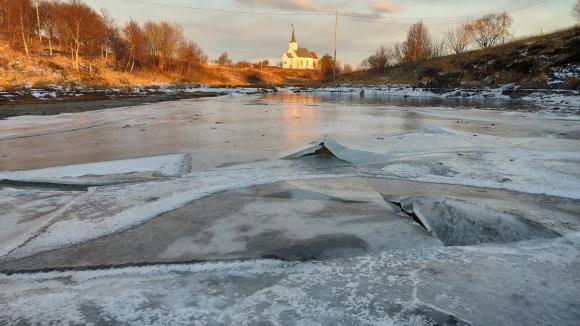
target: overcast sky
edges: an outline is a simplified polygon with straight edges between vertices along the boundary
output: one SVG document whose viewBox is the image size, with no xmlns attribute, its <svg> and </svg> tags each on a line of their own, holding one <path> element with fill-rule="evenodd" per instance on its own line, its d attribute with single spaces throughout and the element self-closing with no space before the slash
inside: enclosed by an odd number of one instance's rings
<svg viewBox="0 0 580 326">
<path fill-rule="evenodd" d="M 173 21 L 182 24 L 186 36 L 198 43 L 211 58 L 216 58 L 222 51 L 227 51 L 234 60 L 248 60 L 267 59 L 276 64 L 287 47 L 291 32 L 291 23 L 295 26 L 299 46 L 308 48 L 320 54 L 332 53 L 332 40 L 334 33 L 334 16 L 320 15 L 264 15 L 203 11 L 184 8 L 149 4 L 153 3 L 180 6 L 253 12 L 296 13 L 313 13 L 322 14 L 336 10 L 350 14 L 380 15 L 382 23 L 373 22 L 370 18 L 350 18 L 344 17 L 340 19 L 338 38 L 338 59 L 356 66 L 381 44 L 389 45 L 404 38 L 409 25 L 421 18 L 428 26 L 434 37 L 440 37 L 443 31 L 456 24 L 459 19 L 454 17 L 475 16 L 504 10 L 513 11 L 514 25 L 514 35 L 519 36 L 546 32 L 573 25 L 573 21 L 569 14 L 575 0 L 489 0 L 485 1 L 465 0 L 358 0 L 214 0 L 210 1 L 192 0 L 138 0 L 142 3 L 121 0 L 84 0 L 96 9 L 106 8 L 120 25 L 132 18 L 140 22 L 164 20 Z M 524 10 L 528 4 L 540 4 Z"/>
</svg>

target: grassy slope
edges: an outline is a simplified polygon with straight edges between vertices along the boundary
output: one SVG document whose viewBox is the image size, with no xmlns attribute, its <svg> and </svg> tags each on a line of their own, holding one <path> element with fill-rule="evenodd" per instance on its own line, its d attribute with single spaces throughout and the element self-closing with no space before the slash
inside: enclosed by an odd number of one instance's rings
<svg viewBox="0 0 580 326">
<path fill-rule="evenodd" d="M 570 29 L 546 35 L 533 37 L 486 49 L 473 51 L 461 54 L 447 56 L 426 61 L 417 65 L 402 65 L 391 67 L 386 73 L 378 73 L 371 71 L 359 71 L 344 75 L 339 78 L 340 83 L 375 84 L 401 83 L 437 87 L 455 87 L 467 83 L 476 86 L 489 85 L 514 82 L 526 87 L 537 88 L 543 88 L 548 86 L 547 82 L 551 77 L 550 69 L 580 63 L 580 27 Z M 577 89 L 580 84 L 577 79 L 566 81 L 565 85 L 558 86 Z"/>
<path fill-rule="evenodd" d="M 0 40 L 0 89 L 18 88 L 27 85 L 35 87 L 43 87 L 50 84 L 65 85 L 84 85 L 98 87 L 118 87 L 164 83 L 181 83 L 186 84 L 195 83 L 213 85 L 245 86 L 250 85 L 262 86 L 267 85 L 303 85 L 318 81 L 321 73 L 315 71 L 287 70 L 274 67 L 266 67 L 260 70 L 230 68 L 209 66 L 196 71 L 188 76 L 183 76 L 178 73 L 163 73 L 153 70 L 138 71 L 131 73 L 115 71 L 111 68 L 111 60 L 100 59 L 92 61 L 93 73 L 80 73 L 70 68 L 70 62 L 67 56 L 58 54 L 51 57 L 44 55 L 37 48 L 30 57 L 11 50 L 6 41 Z"/>
</svg>

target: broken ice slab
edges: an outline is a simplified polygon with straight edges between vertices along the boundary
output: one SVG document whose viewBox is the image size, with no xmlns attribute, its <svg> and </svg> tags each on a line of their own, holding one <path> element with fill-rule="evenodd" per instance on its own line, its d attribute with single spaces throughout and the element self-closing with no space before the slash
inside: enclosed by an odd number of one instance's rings
<svg viewBox="0 0 580 326">
<path fill-rule="evenodd" d="M 92 184 L 98 184 L 117 183 L 131 181 L 137 181 L 162 177 L 178 177 L 190 171 L 191 159 L 190 155 L 183 153 L 166 155 L 152 156 L 137 158 L 80 164 L 52 167 L 40 169 L 23 171 L 0 171 L 0 181 L 4 180 L 37 183 Z"/>
<path fill-rule="evenodd" d="M 313 155 L 332 156 L 353 164 L 370 164 L 383 162 L 391 158 L 391 157 L 385 154 L 376 153 L 349 148 L 337 142 L 330 137 L 326 136 L 301 149 L 295 150 L 295 152 L 282 158 L 285 159 L 293 159 Z"/>
<path fill-rule="evenodd" d="M 5 255 L 20 246 L 26 243 L 26 241 L 40 233 L 51 223 L 58 218 L 61 211 L 68 205 L 76 199 L 80 197 L 83 193 L 78 191 L 55 191 L 45 190 L 23 189 L 4 187 L 0 187 L 0 256 Z"/>
<path fill-rule="evenodd" d="M 418 225 L 403 215 L 393 206 L 384 202 L 378 193 L 361 178 L 343 179 L 346 190 L 338 190 L 339 180 L 321 180 L 275 183 L 254 188 L 225 192 L 196 201 L 131 228 L 92 240 L 58 249 L 42 252 L 18 259 L 0 262 L 0 270 L 33 270 L 47 268 L 61 268 L 167 262 L 178 262 L 267 257 L 291 260 L 319 259 L 393 249 L 423 248 L 442 246 L 441 242 L 427 233 Z M 320 194 L 315 190 L 324 188 L 325 181 L 333 185 Z M 300 192 L 299 198 L 280 196 Z"/>
<path fill-rule="evenodd" d="M 405 211 L 417 218 L 424 227 L 447 246 L 466 246 L 487 243 L 505 243 L 544 238 L 549 239 L 561 236 L 560 234 L 536 222 L 514 215 L 494 210 L 477 204 L 455 199 L 417 198 L 407 198 L 401 201 L 401 205 Z"/>
</svg>

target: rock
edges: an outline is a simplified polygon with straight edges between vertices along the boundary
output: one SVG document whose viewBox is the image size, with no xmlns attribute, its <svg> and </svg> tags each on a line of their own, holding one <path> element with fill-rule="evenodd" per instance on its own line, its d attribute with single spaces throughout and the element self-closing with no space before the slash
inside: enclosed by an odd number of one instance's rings
<svg viewBox="0 0 580 326">
<path fill-rule="evenodd" d="M 487 76 L 484 80 L 484 84 L 488 85 L 492 85 L 496 83 L 496 81 L 495 77 L 491 76 Z"/>
</svg>

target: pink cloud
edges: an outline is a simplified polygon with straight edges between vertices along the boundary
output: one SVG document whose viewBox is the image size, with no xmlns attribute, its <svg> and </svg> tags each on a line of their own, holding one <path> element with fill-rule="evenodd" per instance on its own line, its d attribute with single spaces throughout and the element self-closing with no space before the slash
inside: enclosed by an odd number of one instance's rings
<svg viewBox="0 0 580 326">
<path fill-rule="evenodd" d="M 373 11 L 383 13 L 393 13 L 397 12 L 401 10 L 401 8 L 398 4 L 393 2 L 379 1 L 373 1 L 370 5 L 370 7 Z"/>
<path fill-rule="evenodd" d="M 309 0 L 236 0 L 240 3 L 257 7 L 265 7 L 279 9 L 287 10 L 310 11 L 326 11 L 327 9 L 320 6 L 316 4 Z"/>
</svg>

